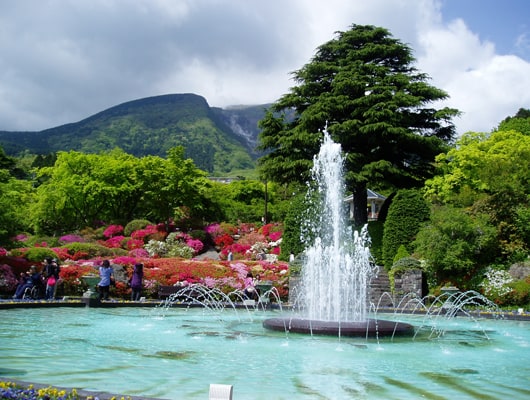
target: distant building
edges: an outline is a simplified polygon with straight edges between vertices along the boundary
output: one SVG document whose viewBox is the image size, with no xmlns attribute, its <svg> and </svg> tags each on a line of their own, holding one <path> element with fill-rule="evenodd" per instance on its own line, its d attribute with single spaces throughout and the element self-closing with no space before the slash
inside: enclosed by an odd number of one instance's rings
<svg viewBox="0 0 530 400">
<path fill-rule="evenodd" d="M 377 193 L 371 189 L 367 189 L 367 196 L 368 218 L 369 221 L 376 221 L 378 218 L 379 212 L 382 206 L 386 199 L 386 197 Z M 349 209 L 349 216 L 350 220 L 353 220 L 354 214 L 353 195 L 350 195 L 343 200 L 348 203 Z"/>
<path fill-rule="evenodd" d="M 227 183 L 227 184 L 237 180 L 240 180 L 240 178 L 234 177 L 210 177 L 212 176 L 208 177 L 209 180 L 221 183 Z"/>
</svg>

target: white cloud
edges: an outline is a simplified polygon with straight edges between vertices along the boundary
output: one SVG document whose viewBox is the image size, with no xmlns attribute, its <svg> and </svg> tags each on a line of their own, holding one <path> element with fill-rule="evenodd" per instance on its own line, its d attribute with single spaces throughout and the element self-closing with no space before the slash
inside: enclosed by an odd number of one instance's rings
<svg viewBox="0 0 530 400">
<path fill-rule="evenodd" d="M 78 120 L 122 102 L 160 94 L 192 92 L 204 96 L 212 106 L 274 102 L 294 84 L 289 74 L 311 60 L 317 47 L 334 37 L 334 32 L 348 29 L 351 24 L 367 24 L 385 27 L 397 38 L 411 46 L 418 60 L 418 68 L 432 77 L 432 83 L 448 92 L 451 98 L 447 103 L 465 113 L 457 122 L 459 131 L 474 130 L 489 131 L 508 115 L 512 115 L 521 107 L 528 108 L 530 101 L 523 88 L 528 87 L 529 64 L 521 58 L 497 55 L 493 43 L 483 41 L 477 32 L 472 32 L 462 20 L 443 21 L 443 4 L 438 0 L 373 0 L 369 1 L 333 0 L 308 2 L 304 0 L 278 0 L 260 1 L 238 0 L 158 0 L 127 2 L 116 0 L 79 1 L 75 0 L 20 0 L 0 4 L 0 130 L 39 130 Z M 521 35 L 519 42 L 520 49 L 528 47 L 527 36 Z"/>
<path fill-rule="evenodd" d="M 429 73 L 435 86 L 442 88 L 449 94 L 450 99 L 444 103 L 463 112 L 462 116 L 456 120 L 458 132 L 463 133 L 467 131 L 481 131 L 488 132 L 495 128 L 501 120 L 516 113 L 519 108 L 527 108 L 530 103 L 530 93 L 527 89 L 530 83 L 530 63 L 516 56 L 501 56 L 496 54 L 494 44 L 487 41 L 481 41 L 478 35 L 470 31 L 461 19 L 452 21 L 446 26 L 438 25 L 424 31 L 419 40 L 422 56 L 417 59 L 421 70 Z"/>
</svg>

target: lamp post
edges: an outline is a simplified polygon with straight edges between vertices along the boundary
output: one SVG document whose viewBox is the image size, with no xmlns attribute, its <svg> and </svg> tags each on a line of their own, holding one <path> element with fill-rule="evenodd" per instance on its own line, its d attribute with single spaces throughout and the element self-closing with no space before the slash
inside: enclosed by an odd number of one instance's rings
<svg viewBox="0 0 530 400">
<path fill-rule="evenodd" d="M 268 216 L 267 218 L 268 210 L 268 189 L 267 180 L 265 180 L 264 183 L 264 216 L 263 221 L 264 225 L 268 223 L 267 222 Z"/>
</svg>

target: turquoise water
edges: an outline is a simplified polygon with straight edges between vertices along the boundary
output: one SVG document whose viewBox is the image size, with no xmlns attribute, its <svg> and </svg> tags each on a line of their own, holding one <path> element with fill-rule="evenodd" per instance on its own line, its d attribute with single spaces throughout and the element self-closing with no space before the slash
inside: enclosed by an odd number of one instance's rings
<svg viewBox="0 0 530 400">
<path fill-rule="evenodd" d="M 210 383 L 232 384 L 234 388 L 233 400 L 250 399 L 481 399 L 530 398 L 530 326 L 527 322 L 486 320 L 472 321 L 466 318 L 444 319 L 425 321 L 423 317 L 400 318 L 419 327 L 429 322 L 415 338 L 375 340 L 352 338 L 314 337 L 267 331 L 260 326 L 263 319 L 278 315 L 273 312 L 251 311 L 213 311 L 197 309 L 96 308 L 1 309 L 0 342 L 0 377 L 66 387 L 131 395 L 172 399 L 207 399 Z M 440 336 L 430 334 L 432 325 L 444 333 Z"/>
</svg>

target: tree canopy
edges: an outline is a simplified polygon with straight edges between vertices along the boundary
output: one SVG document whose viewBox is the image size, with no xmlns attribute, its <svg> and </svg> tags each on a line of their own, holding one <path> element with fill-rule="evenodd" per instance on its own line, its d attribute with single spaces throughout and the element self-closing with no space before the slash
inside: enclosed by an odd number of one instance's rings
<svg viewBox="0 0 530 400">
<path fill-rule="evenodd" d="M 464 209 L 469 213 L 478 214 L 487 214 L 491 223 L 497 228 L 497 236 L 503 257 L 515 257 L 519 254 L 525 254 L 530 247 L 528 231 L 530 195 L 530 171 L 528 167 L 530 160 L 530 136 L 516 131 L 497 131 L 490 134 L 469 132 L 462 136 L 455 147 L 445 154 L 440 154 L 437 158 L 439 174 L 426 182 L 425 190 L 428 197 L 433 203 L 448 205 Z"/>
<path fill-rule="evenodd" d="M 412 50 L 400 41 L 392 37 L 386 29 L 372 26 L 353 25 L 349 31 L 337 33 L 336 38 L 320 46 L 312 60 L 293 74 L 297 85 L 273 104 L 261 121 L 260 149 L 268 153 L 259 160 L 262 173 L 267 178 L 281 182 L 304 181 L 308 179 L 313 157 L 318 152 L 323 130 L 327 128 L 334 141 L 339 142 L 345 155 L 346 183 L 354 195 L 354 219 L 358 225 L 367 221 L 366 190 L 368 184 L 377 189 L 407 188 L 421 186 L 433 173 L 433 158 L 445 149 L 455 133 L 451 119 L 458 114 L 458 110 L 447 108 L 436 109 L 430 104 L 448 97 L 445 92 L 428 84 L 426 75 L 417 71 L 413 64 Z"/>
</svg>

